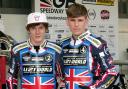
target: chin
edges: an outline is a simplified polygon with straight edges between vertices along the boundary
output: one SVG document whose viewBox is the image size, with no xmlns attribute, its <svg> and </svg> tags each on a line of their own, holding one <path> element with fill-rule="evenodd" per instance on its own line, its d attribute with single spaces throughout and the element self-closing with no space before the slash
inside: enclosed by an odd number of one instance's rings
<svg viewBox="0 0 128 89">
<path fill-rule="evenodd" d="M 77 33 L 73 35 L 78 36 L 82 34 L 83 33 Z"/>
<path fill-rule="evenodd" d="M 42 42 L 42 40 L 37 40 L 34 42 L 38 43 Z"/>
</svg>

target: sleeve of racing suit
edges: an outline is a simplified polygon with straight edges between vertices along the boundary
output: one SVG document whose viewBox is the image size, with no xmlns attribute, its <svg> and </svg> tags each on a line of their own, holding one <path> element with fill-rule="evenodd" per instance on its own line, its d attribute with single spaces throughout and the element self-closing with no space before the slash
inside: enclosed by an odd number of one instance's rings
<svg viewBox="0 0 128 89">
<path fill-rule="evenodd" d="M 94 60 L 97 60 L 98 66 L 96 67 L 100 67 L 98 68 L 98 72 L 100 72 L 98 78 L 97 78 L 92 86 L 90 86 L 90 89 L 113 89 L 111 88 L 113 84 L 116 80 L 118 73 L 115 66 L 112 64 L 113 60 L 113 59 L 110 54 L 108 49 L 107 44 L 106 42 L 102 40 L 103 41 L 101 46 L 97 49 L 98 48 L 94 48 L 93 52 L 94 54 Z M 96 74 L 97 73 L 93 74 L 96 75 Z M 100 71 L 99 70 L 100 68 Z"/>
<path fill-rule="evenodd" d="M 9 67 L 7 77 L 6 84 L 7 82 L 7 88 L 10 89 L 17 89 L 17 85 L 18 81 L 17 79 L 18 73 L 18 61 L 15 59 L 17 59 L 16 55 L 12 54 L 11 59 L 9 63 Z"/>
<path fill-rule="evenodd" d="M 63 62 L 59 54 L 58 56 L 57 54 L 58 58 L 57 56 L 56 67 L 56 76 L 58 85 L 58 89 L 64 89 L 66 85 L 65 84 L 65 76 L 64 72 L 62 68 L 65 68 L 63 66 Z"/>
</svg>

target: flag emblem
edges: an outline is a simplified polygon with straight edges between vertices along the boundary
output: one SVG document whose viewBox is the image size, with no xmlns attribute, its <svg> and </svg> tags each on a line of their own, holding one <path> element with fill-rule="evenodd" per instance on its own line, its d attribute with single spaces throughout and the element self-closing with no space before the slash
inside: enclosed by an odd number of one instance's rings
<svg viewBox="0 0 128 89">
<path fill-rule="evenodd" d="M 66 81 L 68 85 L 68 89 L 78 89 L 78 85 L 85 85 L 87 83 L 91 83 L 91 76 L 88 75 L 87 77 L 88 71 L 85 71 L 81 73 L 75 73 L 75 69 L 69 69 L 69 73 L 67 74 L 66 72 Z"/>
<path fill-rule="evenodd" d="M 54 89 L 54 78 L 52 78 L 48 80 L 48 79 L 47 80 L 45 79 L 44 81 L 43 78 L 39 76 L 34 77 L 26 79 L 26 78 L 23 78 L 23 84 L 22 84 L 22 87 L 23 89 Z M 29 80 L 28 80 L 29 79 Z"/>
</svg>

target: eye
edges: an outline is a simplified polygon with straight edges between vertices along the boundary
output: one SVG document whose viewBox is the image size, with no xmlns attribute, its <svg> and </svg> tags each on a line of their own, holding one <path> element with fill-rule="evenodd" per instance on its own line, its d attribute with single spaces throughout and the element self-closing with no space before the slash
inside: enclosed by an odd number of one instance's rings
<svg viewBox="0 0 128 89">
<path fill-rule="evenodd" d="M 70 21 L 75 21 L 75 19 L 70 19 Z"/>
<path fill-rule="evenodd" d="M 34 30 L 36 28 L 33 26 L 29 28 L 32 30 Z"/>
<path fill-rule="evenodd" d="M 39 27 L 39 29 L 43 29 L 45 27 L 40 26 L 42 27 Z"/>
<path fill-rule="evenodd" d="M 82 19 L 78 19 L 79 22 L 85 21 Z"/>
</svg>

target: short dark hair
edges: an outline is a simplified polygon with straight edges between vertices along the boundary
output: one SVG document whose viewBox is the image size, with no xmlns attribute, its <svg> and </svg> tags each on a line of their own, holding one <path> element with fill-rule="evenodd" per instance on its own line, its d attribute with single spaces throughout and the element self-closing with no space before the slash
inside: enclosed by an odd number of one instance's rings
<svg viewBox="0 0 128 89">
<path fill-rule="evenodd" d="M 75 18 L 76 17 L 83 16 L 87 17 L 88 13 L 86 7 L 83 5 L 77 3 L 73 3 L 75 4 L 72 4 L 68 7 L 66 11 L 67 17 L 71 17 Z"/>
<path fill-rule="evenodd" d="M 47 33 L 48 29 L 48 23 L 31 23 L 33 24 L 28 24 L 26 27 L 26 28 L 28 31 L 30 27 L 34 27 L 38 25 L 43 24 L 45 27 Z"/>
</svg>

